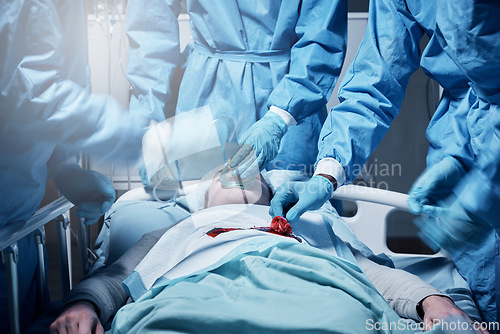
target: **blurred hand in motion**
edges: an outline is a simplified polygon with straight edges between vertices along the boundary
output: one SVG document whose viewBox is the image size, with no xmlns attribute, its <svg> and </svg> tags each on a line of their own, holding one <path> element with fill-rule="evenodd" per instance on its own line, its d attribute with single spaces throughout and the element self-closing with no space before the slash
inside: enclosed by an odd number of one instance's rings
<svg viewBox="0 0 500 334">
<path fill-rule="evenodd" d="M 474 322 L 468 315 L 455 305 L 453 301 L 450 298 L 438 295 L 432 295 L 425 298 L 422 302 L 422 309 L 424 313 L 424 331 L 428 331 L 436 324 L 443 323 L 443 329 L 445 333 L 452 333 L 456 334 L 461 333 L 466 334 L 489 334 L 488 330 L 482 330 L 477 322 L 474 327 Z M 453 329 L 453 331 L 447 331 L 447 327 Z M 445 326 L 444 322 L 448 323 Z M 455 323 L 454 326 L 450 324 Z"/>
<path fill-rule="evenodd" d="M 247 170 L 253 166 L 258 166 L 259 171 L 263 170 L 277 155 L 279 150 L 282 137 L 287 133 L 287 124 L 279 115 L 274 112 L 268 111 L 266 115 L 250 127 L 243 135 L 242 139 L 243 145 L 230 160 L 231 170 L 236 169 L 235 173 L 237 173 L 243 178 L 245 178 Z"/>
<path fill-rule="evenodd" d="M 442 248 L 448 251 L 453 252 L 467 246 L 466 248 L 475 247 L 482 242 L 482 238 L 487 236 L 491 227 L 485 222 L 475 218 L 467 213 L 457 200 L 450 204 L 446 203 L 441 206 L 428 206 L 425 210 L 426 215 L 417 218 L 414 222 L 420 230 L 420 236 L 428 245 L 436 251 Z"/>
<path fill-rule="evenodd" d="M 56 172 L 53 177 L 56 185 L 60 192 L 70 201 L 77 206 L 75 213 L 78 216 L 85 219 L 87 224 L 95 223 L 105 212 L 109 210 L 116 198 L 115 190 L 110 180 L 105 176 L 95 171 L 84 169 L 76 164 L 65 164 L 58 167 Z"/>
<path fill-rule="evenodd" d="M 270 208 L 269 212 L 272 217 L 280 216 L 285 217 L 290 223 L 298 220 L 303 213 L 309 210 L 313 210 L 318 209 L 331 198 L 335 189 L 336 185 L 327 178 L 320 175 L 316 175 L 306 182 L 289 182 L 284 184 L 278 188 L 270 204 Z"/>
<path fill-rule="evenodd" d="M 465 171 L 459 161 L 452 157 L 446 156 L 443 160 L 431 167 L 427 168 L 421 176 L 417 180 L 409 191 L 408 205 L 411 211 L 415 214 L 425 214 L 430 215 L 436 213 L 436 209 L 442 201 L 444 201 L 451 195 L 453 190 L 465 174 Z"/>
<path fill-rule="evenodd" d="M 50 334 L 71 334 L 88 333 L 103 334 L 104 330 L 100 322 L 93 304 L 86 301 L 79 301 L 64 309 L 63 311 L 55 321 L 50 325 Z"/>
</svg>

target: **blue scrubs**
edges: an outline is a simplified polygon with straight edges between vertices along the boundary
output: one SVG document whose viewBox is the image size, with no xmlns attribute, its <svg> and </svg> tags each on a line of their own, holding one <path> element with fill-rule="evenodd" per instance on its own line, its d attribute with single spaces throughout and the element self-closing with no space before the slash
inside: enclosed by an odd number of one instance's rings
<svg viewBox="0 0 500 334">
<path fill-rule="evenodd" d="M 129 110 L 137 115 L 146 115 L 160 121 L 170 116 L 206 106 L 210 107 L 213 119 L 230 120 L 237 141 L 248 128 L 267 113 L 272 105 L 289 112 L 299 124 L 290 127 L 282 140 L 278 155 L 266 168 L 298 170 L 310 175 L 317 155 L 317 140 L 327 113 L 326 105 L 340 73 L 346 49 L 347 17 L 347 0 L 272 0 L 236 1 L 188 0 L 187 6 L 194 43 L 180 58 L 178 25 L 177 18 L 181 9 L 180 1 L 146 1 L 131 0 L 127 14 L 127 32 L 130 47 L 127 74 L 133 88 Z M 119 214 L 114 208 L 106 221 L 112 226 L 109 244 L 124 243 L 120 248 L 127 249 L 144 234 L 162 227 L 167 227 L 190 212 L 176 206 L 166 206 L 159 202 L 149 215 L 173 217 L 162 221 L 164 226 L 159 226 L 144 214 L 153 204 L 139 203 L 122 208 L 128 214 Z M 184 72 L 178 93 L 170 89 L 179 62 Z M 106 227 L 101 233 L 100 251 L 107 257 Z M 110 255 L 111 259 L 121 255 L 113 249 Z M 135 231 L 136 235 L 133 239 L 124 231 Z M 176 107 L 172 105 L 176 95 Z"/>
<path fill-rule="evenodd" d="M 165 111 L 170 116 L 204 106 L 210 106 L 214 119 L 231 119 L 237 140 L 253 124 L 266 114 L 270 106 L 276 106 L 290 113 L 299 124 L 291 127 L 283 138 L 278 156 L 268 165 L 268 169 L 282 169 L 303 170 L 310 175 L 317 155 L 316 145 L 322 124 L 327 114 L 326 105 L 340 73 L 346 46 L 347 0 L 268 0 L 223 2 L 208 0 L 187 0 L 187 5 L 194 45 L 184 64 L 185 70 L 179 90 L 176 109 Z M 133 0 L 129 4 L 127 19 L 127 32 L 130 44 L 127 74 L 134 90 L 130 104 L 131 112 L 151 115 L 158 120 L 164 120 L 164 107 L 172 101 L 170 83 L 179 60 L 179 41 L 177 17 L 180 11 L 180 1 L 157 0 L 148 2 Z"/>
<path fill-rule="evenodd" d="M 123 108 L 116 102 L 110 99 L 90 95 L 86 63 L 86 40 L 83 1 L 57 1 L 49 0 L 29 1 L 16 0 L 0 2 L 0 86 L 0 228 L 6 225 L 25 222 L 38 208 L 45 192 L 48 164 L 68 157 L 70 151 L 84 150 L 102 157 L 129 159 L 135 159 L 139 156 L 143 131 L 140 127 L 126 121 Z M 32 321 L 37 312 L 34 275 L 37 262 L 36 250 L 33 236 L 28 236 L 19 242 L 19 279 L 22 329 Z M 7 294 L 4 264 L 0 268 L 0 333 L 8 332 Z M 60 147 L 57 154 L 53 154 L 56 147 Z"/>
<path fill-rule="evenodd" d="M 488 114 L 478 108 L 471 108 L 476 100 L 475 94 L 469 86 L 469 80 L 462 71 L 443 49 L 435 33 L 436 7 L 439 1 L 417 0 L 372 0 L 370 4 L 369 19 L 365 36 L 361 44 L 356 57 L 346 74 L 339 92 L 339 99 L 341 103 L 331 111 L 320 134 L 318 162 L 322 159 L 330 157 L 339 162 L 345 173 L 347 183 L 352 182 L 369 156 L 376 148 L 389 128 L 393 119 L 398 115 L 410 76 L 421 66 L 424 73 L 439 83 L 444 89 L 442 99 L 428 126 L 426 135 L 430 143 L 427 161 L 427 166 L 432 166 L 446 155 L 452 156 L 460 160 L 466 169 L 471 169 L 483 149 L 486 136 L 483 130 L 488 124 Z M 490 312 L 491 292 L 495 289 L 491 279 L 478 285 L 467 275 L 473 275 L 469 266 L 460 262 L 458 269 L 471 285 L 483 316 L 487 320 L 495 319 Z M 480 268 L 474 267 L 475 273 L 483 273 L 485 277 L 491 277 L 493 273 L 492 261 L 486 261 Z M 424 49 L 420 51 L 420 41 L 423 35 L 429 36 L 429 41 Z M 493 256 L 491 245 L 484 245 L 489 259 Z M 489 294 L 489 298 L 483 299 L 482 294 Z M 494 242 L 494 238 L 485 238 L 490 242 Z"/>
<path fill-rule="evenodd" d="M 467 178 L 467 185 L 459 196 L 461 202 L 468 211 L 479 218 L 489 223 L 498 230 L 500 229 L 500 104 L 500 82 L 498 78 L 500 71 L 500 63 L 498 59 L 500 55 L 500 3 L 494 1 L 476 0 L 472 1 L 443 1 L 438 8 L 440 14 L 437 20 L 437 35 L 444 49 L 470 79 L 472 87 L 477 97 L 473 107 L 488 115 L 488 127 L 480 127 L 485 133 L 486 138 L 483 142 L 483 154 L 479 157 L 474 169 Z"/>
<path fill-rule="evenodd" d="M 488 126 L 485 131 L 487 139 L 483 141 L 483 153 L 479 158 L 473 169 L 461 184 L 461 191 L 457 191 L 458 201 L 476 221 L 489 223 L 497 231 L 496 264 L 497 322 L 500 318 L 499 312 L 500 298 L 500 260 L 498 238 L 500 234 L 500 83 L 498 76 L 500 69 L 500 5 L 498 1 L 475 0 L 475 1 L 454 0 L 441 2 L 438 8 L 437 29 L 437 35 L 444 49 L 463 71 L 471 81 L 471 85 L 477 97 L 474 107 L 488 114 Z"/>
</svg>

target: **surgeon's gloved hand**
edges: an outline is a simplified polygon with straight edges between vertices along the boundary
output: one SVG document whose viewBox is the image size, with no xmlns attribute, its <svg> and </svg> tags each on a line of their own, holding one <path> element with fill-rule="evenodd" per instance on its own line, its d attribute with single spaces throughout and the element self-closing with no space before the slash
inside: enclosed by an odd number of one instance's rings
<svg viewBox="0 0 500 334">
<path fill-rule="evenodd" d="M 285 217 L 290 223 L 298 220 L 303 213 L 309 210 L 313 210 L 318 209 L 331 198 L 336 186 L 336 180 L 333 184 L 326 176 L 316 175 L 306 182 L 289 182 L 282 185 L 278 188 L 270 204 L 269 214 L 273 217 L 280 216 Z"/>
<path fill-rule="evenodd" d="M 75 213 L 78 216 L 85 219 L 87 224 L 91 224 L 97 222 L 100 217 L 112 206 L 116 198 L 116 194 L 111 182 L 107 177 L 95 171 L 84 169 L 76 164 L 65 164 L 57 167 L 53 175 L 55 183 L 60 192 L 70 201 L 77 206 Z"/>
<path fill-rule="evenodd" d="M 451 195 L 454 187 L 456 186 L 465 174 L 465 171 L 458 160 L 447 155 L 443 160 L 431 167 L 427 168 L 414 184 L 409 192 L 408 205 L 411 211 L 415 214 L 435 214 L 435 209 L 439 202 L 443 201 Z"/>
<path fill-rule="evenodd" d="M 281 116 L 274 112 L 268 111 L 266 115 L 250 127 L 243 135 L 242 146 L 230 160 L 230 169 L 237 167 L 239 176 L 245 177 L 245 171 L 253 165 L 258 166 L 259 170 L 263 170 L 277 155 L 279 150 L 282 137 L 286 134 L 288 127 L 286 123 Z"/>
<path fill-rule="evenodd" d="M 452 252 L 464 247 L 465 245 L 474 247 L 480 244 L 483 237 L 487 236 L 491 227 L 485 222 L 475 218 L 467 213 L 457 200 L 451 203 L 440 206 L 427 206 L 425 215 L 417 218 L 414 222 L 420 230 L 420 236 L 428 245 L 436 251 L 442 248 L 448 251 Z"/>
</svg>

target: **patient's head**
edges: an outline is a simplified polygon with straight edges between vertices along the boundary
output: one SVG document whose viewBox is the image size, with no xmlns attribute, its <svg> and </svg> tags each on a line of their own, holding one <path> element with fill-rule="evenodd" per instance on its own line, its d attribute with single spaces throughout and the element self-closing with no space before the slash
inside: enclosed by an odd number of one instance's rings
<svg viewBox="0 0 500 334">
<path fill-rule="evenodd" d="M 213 179 L 208 191 L 207 192 L 205 198 L 205 208 L 228 204 L 252 204 L 269 205 L 272 196 L 272 192 L 269 186 L 260 173 L 256 178 L 255 181 L 245 185 L 244 189 L 225 187 L 219 181 L 220 172 L 218 172 Z"/>
</svg>

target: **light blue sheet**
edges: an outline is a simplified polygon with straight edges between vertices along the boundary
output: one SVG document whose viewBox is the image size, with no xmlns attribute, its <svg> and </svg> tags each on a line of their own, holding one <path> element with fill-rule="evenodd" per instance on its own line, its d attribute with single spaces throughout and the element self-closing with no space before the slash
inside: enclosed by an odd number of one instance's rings
<svg viewBox="0 0 500 334">
<path fill-rule="evenodd" d="M 117 313 L 110 332 L 120 333 L 161 331 L 167 333 L 297 333 L 413 333 L 383 299 L 358 267 L 349 262 L 307 245 L 285 241 L 278 242 L 272 237 L 267 245 L 260 244 L 258 250 L 237 254 L 233 252 L 231 259 L 222 261 L 220 266 L 155 286 L 135 303 L 126 305 Z M 393 330 L 375 330 L 375 323 L 393 324 Z"/>
</svg>

